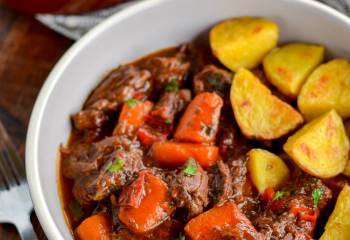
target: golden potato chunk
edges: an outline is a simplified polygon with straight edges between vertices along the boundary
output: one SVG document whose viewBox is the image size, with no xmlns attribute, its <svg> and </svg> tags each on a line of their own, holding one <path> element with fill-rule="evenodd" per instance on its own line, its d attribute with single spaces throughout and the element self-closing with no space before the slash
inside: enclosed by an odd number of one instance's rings
<svg viewBox="0 0 350 240">
<path fill-rule="evenodd" d="M 337 175 L 344 170 L 348 158 L 349 146 L 349 141 L 346 135 L 342 120 L 335 110 L 331 110 L 307 124 L 287 140 L 283 147 L 286 152 L 294 161 L 298 166 L 306 172 L 314 176 L 322 178 L 329 178 Z"/>
<path fill-rule="evenodd" d="M 344 175 L 350 177 L 350 158 L 349 156 L 347 163 L 343 172 Z"/>
<path fill-rule="evenodd" d="M 317 45 L 298 43 L 292 43 L 273 50 L 263 59 L 263 66 L 268 80 L 282 93 L 292 98 L 296 98 L 302 85 L 313 70 L 323 61 L 324 53 L 324 47 Z"/>
<path fill-rule="evenodd" d="M 336 110 L 338 114 L 344 118 L 350 117 L 350 65 L 348 61 L 343 59 L 335 59 L 318 67 L 308 78 L 306 82 L 303 86 L 298 97 L 298 106 L 303 115 L 308 119 L 312 119 L 332 109 Z"/>
<path fill-rule="evenodd" d="M 261 195 L 264 192 L 266 188 L 271 187 L 275 189 L 279 188 L 289 177 L 290 173 L 288 168 L 281 158 L 274 154 L 262 149 L 253 149 L 248 152 L 248 168 L 250 175 L 252 181 L 254 185 L 258 190 Z"/>
<path fill-rule="evenodd" d="M 345 185 L 339 195 L 334 209 L 325 226 L 325 230 L 320 239 L 321 240 L 349 240 L 350 238 L 350 187 L 347 185 Z"/>
<path fill-rule="evenodd" d="M 236 120 L 241 130 L 246 137 L 254 139 L 270 140 L 278 138 L 286 134 L 303 122 L 302 116 L 294 109 L 291 106 L 272 95 L 271 91 L 266 86 L 261 83 L 257 77 L 248 70 L 242 68 L 236 73 L 231 87 L 230 98 Z"/>
<path fill-rule="evenodd" d="M 211 29 L 209 39 L 210 37 L 210 44 L 213 54 L 227 67 L 233 71 L 238 71 L 238 69 L 242 67 L 251 69 L 259 65 L 266 54 L 275 47 L 278 41 L 278 34 L 279 30 L 277 24 L 269 20 L 263 18 L 241 17 L 224 21 L 218 24 Z"/>
<path fill-rule="evenodd" d="M 347 163 L 344 172 L 343 170 L 343 174 L 349 177 L 350 177 L 350 153 L 349 151 L 349 155 Z M 347 135 L 349 140 L 350 140 L 350 120 L 349 120 L 344 123 L 344 124 Z"/>
</svg>

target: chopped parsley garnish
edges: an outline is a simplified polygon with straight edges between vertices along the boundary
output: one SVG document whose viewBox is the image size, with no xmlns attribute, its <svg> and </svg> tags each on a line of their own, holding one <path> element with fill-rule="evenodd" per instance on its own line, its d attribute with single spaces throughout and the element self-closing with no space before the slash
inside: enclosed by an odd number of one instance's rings
<svg viewBox="0 0 350 240">
<path fill-rule="evenodd" d="M 206 125 L 202 125 L 202 131 L 204 131 L 204 132 L 207 136 L 211 136 L 212 132 L 212 130 L 213 130 L 211 126 Z"/>
<path fill-rule="evenodd" d="M 192 175 L 192 176 L 196 174 L 197 172 L 197 167 L 194 159 L 192 158 L 190 158 L 187 163 L 183 171 L 184 171 L 184 173 L 188 175 Z"/>
<path fill-rule="evenodd" d="M 167 125 L 171 125 L 172 123 L 173 122 L 169 119 L 166 119 L 165 122 Z"/>
<path fill-rule="evenodd" d="M 281 191 L 277 191 L 274 196 L 273 199 L 273 201 L 278 200 L 280 199 L 284 196 L 285 192 Z"/>
<path fill-rule="evenodd" d="M 83 210 L 81 206 L 77 201 L 77 200 L 73 199 L 75 200 L 70 201 L 68 206 L 69 210 L 69 211 L 72 215 L 75 220 L 78 221 L 81 219 L 84 214 Z"/>
<path fill-rule="evenodd" d="M 165 87 L 165 91 L 170 92 L 177 92 L 179 89 L 179 85 L 176 78 L 172 79 Z"/>
<path fill-rule="evenodd" d="M 178 240 L 185 240 L 186 239 L 183 233 L 181 231 L 178 237 Z"/>
<path fill-rule="evenodd" d="M 217 87 L 219 84 L 221 79 L 220 75 L 216 74 L 215 74 L 208 79 L 209 84 L 213 86 L 213 87 Z"/>
<path fill-rule="evenodd" d="M 130 108 L 134 107 L 137 103 L 138 105 L 139 100 L 135 99 L 130 99 L 126 101 L 126 103 L 128 106 Z"/>
<path fill-rule="evenodd" d="M 205 132 L 207 136 L 210 136 L 212 131 L 212 128 L 210 126 L 206 126 Z"/>
<path fill-rule="evenodd" d="M 321 198 L 322 194 L 322 193 L 321 189 L 317 188 L 313 190 L 312 195 L 314 205 L 317 206 Z"/>
<path fill-rule="evenodd" d="M 112 173 L 114 173 L 118 171 L 123 168 L 124 164 L 124 160 L 122 158 L 118 157 L 116 157 L 116 160 L 108 166 L 107 170 Z"/>
</svg>

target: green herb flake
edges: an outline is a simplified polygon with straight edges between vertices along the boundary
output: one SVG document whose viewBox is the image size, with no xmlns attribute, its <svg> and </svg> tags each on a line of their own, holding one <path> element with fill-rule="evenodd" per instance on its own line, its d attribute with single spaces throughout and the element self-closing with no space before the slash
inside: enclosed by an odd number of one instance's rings
<svg viewBox="0 0 350 240">
<path fill-rule="evenodd" d="M 322 194 L 322 193 L 321 189 L 317 188 L 313 190 L 312 195 L 314 205 L 317 206 L 321 198 Z"/>
<path fill-rule="evenodd" d="M 114 173 L 122 169 L 124 165 L 124 160 L 121 158 L 120 157 L 116 157 L 116 160 L 108 166 L 107 170 L 112 173 Z"/>
<path fill-rule="evenodd" d="M 139 100 L 135 99 L 128 99 L 130 100 L 126 101 L 127 106 L 130 108 L 134 107 L 135 105 L 139 103 Z"/>
<path fill-rule="evenodd" d="M 197 172 L 197 166 L 194 159 L 192 158 L 190 158 L 187 163 L 183 171 L 184 171 L 184 173 L 188 175 L 192 175 L 192 176 L 196 174 Z"/>
<path fill-rule="evenodd" d="M 78 202 L 78 201 L 74 199 L 75 200 L 70 201 L 68 206 L 69 210 L 69 212 L 73 217 L 76 221 L 79 221 L 82 217 L 84 214 L 84 212 L 81 206 Z"/>
<path fill-rule="evenodd" d="M 170 125 L 172 124 L 172 121 L 170 119 L 166 119 L 165 122 L 165 124 Z"/>
<path fill-rule="evenodd" d="M 220 83 L 221 79 L 220 75 L 216 74 L 215 74 L 211 76 L 210 77 L 208 80 L 209 84 L 213 86 L 213 87 L 217 87 Z"/>
<path fill-rule="evenodd" d="M 213 129 L 209 126 L 206 126 L 205 132 L 207 136 L 211 136 L 212 130 Z"/>
<path fill-rule="evenodd" d="M 283 197 L 285 193 L 284 191 L 277 191 L 274 196 L 273 199 L 273 201 L 281 199 Z"/>
<path fill-rule="evenodd" d="M 185 240 L 186 239 L 183 233 L 181 231 L 178 237 L 178 240 Z"/>
<path fill-rule="evenodd" d="M 165 91 L 170 92 L 177 92 L 179 89 L 179 85 L 176 78 L 172 79 L 165 87 Z"/>
</svg>

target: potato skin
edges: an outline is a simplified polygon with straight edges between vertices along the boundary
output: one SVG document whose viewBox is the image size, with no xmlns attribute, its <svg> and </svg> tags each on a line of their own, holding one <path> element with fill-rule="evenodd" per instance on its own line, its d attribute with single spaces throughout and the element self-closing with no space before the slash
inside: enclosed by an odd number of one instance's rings
<svg viewBox="0 0 350 240">
<path fill-rule="evenodd" d="M 298 166 L 306 172 L 314 176 L 322 178 L 328 178 L 336 176 L 344 170 L 348 158 L 349 146 L 349 141 L 346 135 L 342 120 L 335 110 L 332 110 L 315 119 L 304 126 L 288 139 L 283 148 L 285 151 L 293 160 Z"/>
<path fill-rule="evenodd" d="M 236 73 L 231 87 L 230 98 L 236 120 L 243 134 L 248 138 L 254 139 L 269 140 L 276 139 L 286 134 L 303 122 L 302 116 L 294 109 L 291 106 L 272 95 L 270 90 L 266 86 L 262 84 L 256 76 L 248 70 L 242 68 Z"/>
<path fill-rule="evenodd" d="M 275 47 L 278 41 L 279 28 L 277 24 L 269 20 L 263 18 L 243 17 L 235 18 L 224 21 L 216 25 L 211 29 L 209 39 L 211 48 L 213 53 L 220 61 L 220 62 L 233 71 L 237 71 L 242 67 L 250 69 L 259 65 L 266 54 Z"/>
<path fill-rule="evenodd" d="M 334 108 L 340 116 L 344 118 L 350 117 L 350 64 L 347 60 L 341 59 L 334 59 L 318 67 L 308 78 L 306 82 L 303 86 L 298 97 L 298 107 L 306 119 L 310 120 Z"/>
<path fill-rule="evenodd" d="M 339 195 L 334 209 L 326 224 L 324 233 L 319 240 L 335 240 L 333 239 L 342 240 L 346 240 L 350 239 L 350 187 L 347 185 L 345 185 Z"/>
<path fill-rule="evenodd" d="M 252 182 L 259 192 L 261 194 L 269 187 L 276 189 L 280 187 L 284 183 L 289 179 L 290 173 L 289 169 L 280 157 L 268 151 L 261 149 L 253 149 L 248 152 L 248 168 Z"/>
<path fill-rule="evenodd" d="M 264 58 L 263 63 L 264 70 L 268 80 L 281 92 L 292 99 L 296 99 L 302 85 L 313 70 L 323 61 L 324 55 L 324 47 L 317 45 L 298 43 L 292 43 L 273 50 Z"/>
<path fill-rule="evenodd" d="M 349 177 L 350 177 L 350 152 L 349 150 L 349 154 L 347 163 L 344 172 L 343 170 L 343 174 Z M 350 120 L 349 120 L 345 122 L 344 123 L 345 128 L 349 141 L 350 139 Z"/>
</svg>

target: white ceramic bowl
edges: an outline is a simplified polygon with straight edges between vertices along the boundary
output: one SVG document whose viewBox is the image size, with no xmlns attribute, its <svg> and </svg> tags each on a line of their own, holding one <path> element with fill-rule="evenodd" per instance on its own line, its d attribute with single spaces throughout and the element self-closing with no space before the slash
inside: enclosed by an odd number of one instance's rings
<svg viewBox="0 0 350 240">
<path fill-rule="evenodd" d="M 328 53 L 343 57 L 350 57 L 350 20 L 336 11 L 318 3 L 307 0 L 148 0 L 131 7 L 113 16 L 95 28 L 70 48 L 57 64 L 46 81 L 36 102 L 31 118 L 27 137 L 26 156 L 27 173 L 31 194 L 38 217 L 49 239 L 65 240 L 72 239 L 70 232 L 66 225 L 58 196 L 57 183 L 57 156 L 59 144 L 66 142 L 70 132 L 70 123 L 69 116 L 80 109 L 89 92 L 94 88 L 104 74 L 112 68 L 158 49 L 189 41 L 219 21 L 230 17 L 246 15 L 255 16 L 264 16 L 277 22 L 280 27 L 280 42 L 301 41 L 318 43 L 327 46 Z"/>
</svg>

